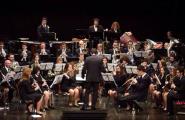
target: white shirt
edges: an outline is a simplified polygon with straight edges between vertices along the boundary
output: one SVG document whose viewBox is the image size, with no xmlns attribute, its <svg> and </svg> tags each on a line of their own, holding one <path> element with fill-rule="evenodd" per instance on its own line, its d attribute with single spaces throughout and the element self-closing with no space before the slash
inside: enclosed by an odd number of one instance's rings
<svg viewBox="0 0 185 120">
<path fill-rule="evenodd" d="M 97 26 L 94 25 L 94 29 L 96 33 L 98 30 Z"/>
</svg>

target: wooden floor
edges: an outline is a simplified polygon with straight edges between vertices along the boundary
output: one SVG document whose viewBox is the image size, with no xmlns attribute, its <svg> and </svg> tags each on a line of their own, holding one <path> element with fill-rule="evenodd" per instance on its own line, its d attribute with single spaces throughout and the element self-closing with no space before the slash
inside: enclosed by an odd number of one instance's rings
<svg viewBox="0 0 185 120">
<path fill-rule="evenodd" d="M 25 106 L 21 104 L 18 103 L 18 100 L 14 100 L 12 104 L 10 105 L 10 109 L 8 110 L 0 110 L 0 120 L 62 120 L 63 118 L 63 112 L 66 111 L 80 112 L 82 116 L 84 113 L 85 115 L 85 111 L 81 111 L 80 108 L 72 107 L 68 107 L 67 104 L 65 104 L 67 100 L 67 97 L 62 95 L 58 95 L 60 96 L 55 96 L 54 102 L 55 104 L 55 108 L 54 110 L 46 111 L 45 115 L 43 117 L 39 118 L 33 118 L 25 113 Z M 107 100 L 108 99 L 104 97 L 102 102 L 97 105 L 98 109 L 95 111 L 89 111 L 87 112 L 101 113 L 98 111 L 106 111 L 107 113 L 107 115 L 106 120 L 169 120 L 185 120 L 185 115 L 176 115 L 172 117 L 168 117 L 166 112 L 165 114 L 161 109 L 155 109 L 151 107 L 150 106 L 147 113 L 146 111 L 140 112 L 136 112 L 135 116 L 131 114 L 131 111 L 127 111 L 113 107 L 111 100 L 108 105 L 107 103 L 106 105 Z M 78 118 L 78 115 L 76 115 L 76 118 Z"/>
</svg>

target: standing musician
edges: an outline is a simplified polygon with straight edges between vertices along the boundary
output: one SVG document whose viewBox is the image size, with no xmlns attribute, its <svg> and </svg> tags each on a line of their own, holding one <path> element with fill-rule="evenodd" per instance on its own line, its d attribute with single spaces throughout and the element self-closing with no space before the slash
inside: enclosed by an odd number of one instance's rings
<svg viewBox="0 0 185 120">
<path fill-rule="evenodd" d="M 90 56 L 86 58 L 82 72 L 82 78 L 84 78 L 86 73 L 86 78 L 85 93 L 85 97 L 84 104 L 82 108 L 82 110 L 87 110 L 89 94 L 92 92 L 92 104 L 91 109 L 94 110 L 96 109 L 96 105 L 98 94 L 98 89 L 100 80 L 102 80 L 101 72 L 105 72 L 105 70 L 103 66 L 102 58 L 101 56 L 97 56 L 97 52 L 94 48 L 92 51 L 92 56 Z"/>
<path fill-rule="evenodd" d="M 44 99 L 43 103 L 44 103 L 43 107 L 45 110 L 49 110 L 49 108 L 52 108 L 52 94 L 50 90 L 49 89 L 48 85 L 46 81 L 42 76 L 40 73 L 40 68 L 39 67 L 35 67 L 32 72 L 32 76 L 34 80 L 35 79 L 41 89 L 42 92 L 44 96 L 43 97 L 43 101 Z"/>
<path fill-rule="evenodd" d="M 103 34 L 103 26 L 99 24 L 99 20 L 100 21 L 98 18 L 94 18 L 93 21 L 93 26 L 92 24 L 89 28 L 89 35 L 92 42 L 91 48 L 95 48 L 93 47 L 96 46 L 100 41 L 101 38 L 102 40 Z"/>
<path fill-rule="evenodd" d="M 148 91 L 149 86 L 151 82 L 151 80 L 149 76 L 145 71 L 144 67 L 141 65 L 140 64 L 137 68 L 138 73 L 137 71 L 138 78 L 136 79 L 132 79 L 130 83 L 130 87 L 132 87 L 132 90 L 129 90 L 129 91 L 126 96 L 122 97 L 118 97 L 118 101 L 120 102 L 124 102 L 128 103 L 132 108 L 133 103 L 134 105 L 134 100 L 141 101 L 145 101 L 147 99 Z M 139 107 L 140 106 L 135 103 L 137 108 L 139 109 L 143 109 Z M 127 89 L 129 89 L 128 87 Z"/>
<path fill-rule="evenodd" d="M 167 107 L 168 115 L 174 115 L 174 107 L 173 102 L 176 100 L 181 100 L 183 99 L 184 101 L 185 97 L 185 79 L 184 72 L 184 68 L 180 67 L 181 68 L 178 68 L 176 72 L 177 76 L 177 79 L 174 79 L 172 86 L 171 84 L 171 89 L 168 94 L 167 99 Z"/>
<path fill-rule="evenodd" d="M 42 94 L 36 91 L 40 90 L 39 89 L 38 83 L 37 85 L 34 81 L 33 83 L 33 79 L 29 76 L 31 76 L 31 69 L 29 68 L 24 68 L 22 75 L 22 78 L 20 83 L 19 84 L 20 97 L 24 102 L 25 100 L 25 102 L 30 100 L 34 102 L 36 105 L 36 113 L 39 114 L 44 114 L 40 111 L 42 104 Z M 31 113 L 32 112 L 32 108 L 33 104 L 29 104 L 27 107 L 28 113 Z"/>
<path fill-rule="evenodd" d="M 38 40 L 42 40 L 43 39 L 43 35 L 41 34 L 45 33 L 49 33 L 50 32 L 49 27 L 47 24 L 47 18 L 45 17 L 43 17 L 41 23 L 42 24 L 38 26 L 37 30 Z"/>
</svg>

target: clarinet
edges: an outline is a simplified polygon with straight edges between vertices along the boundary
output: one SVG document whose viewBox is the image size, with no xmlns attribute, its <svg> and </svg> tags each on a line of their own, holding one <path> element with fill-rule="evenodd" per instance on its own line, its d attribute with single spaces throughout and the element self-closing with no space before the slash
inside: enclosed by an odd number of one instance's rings
<svg viewBox="0 0 185 120">
<path fill-rule="evenodd" d="M 33 84 L 36 85 L 37 85 L 38 89 L 42 94 L 43 92 L 37 82 L 31 74 L 31 78 L 33 79 Z"/>
</svg>

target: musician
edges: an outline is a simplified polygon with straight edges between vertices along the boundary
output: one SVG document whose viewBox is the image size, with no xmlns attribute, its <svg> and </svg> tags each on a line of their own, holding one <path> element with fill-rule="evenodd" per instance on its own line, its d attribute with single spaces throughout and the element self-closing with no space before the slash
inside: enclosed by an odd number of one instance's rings
<svg viewBox="0 0 185 120">
<path fill-rule="evenodd" d="M 49 26 L 47 24 L 47 18 L 45 17 L 43 17 L 41 23 L 42 24 L 38 26 L 37 31 L 38 39 L 40 40 L 44 39 L 43 38 L 42 34 L 45 33 L 49 33 L 50 29 L 49 31 Z"/>
<path fill-rule="evenodd" d="M 118 97 L 118 99 L 120 102 L 124 102 L 128 103 L 132 108 L 132 106 L 134 103 L 133 101 L 135 100 L 140 101 L 145 101 L 147 99 L 148 91 L 149 86 L 151 82 L 151 80 L 149 76 L 145 71 L 144 66 L 140 65 L 137 68 L 138 73 L 137 71 L 138 78 L 137 79 L 133 79 L 131 83 L 130 83 L 132 87 L 132 90 L 128 90 L 130 91 L 126 94 L 128 95 L 123 97 Z M 135 104 L 138 109 L 143 109 L 138 106 L 140 105 L 138 105 L 135 103 Z"/>
<path fill-rule="evenodd" d="M 93 25 L 89 27 L 89 34 L 90 38 L 94 43 L 92 46 L 93 49 L 95 45 L 96 46 L 100 41 L 101 38 L 102 40 L 103 34 L 103 30 L 104 32 L 103 27 L 103 26 L 99 24 L 99 20 L 100 21 L 98 18 L 94 18 L 93 21 Z"/>
<path fill-rule="evenodd" d="M 63 75 L 64 75 L 62 79 L 61 85 L 62 91 L 67 92 L 69 92 L 69 106 L 73 106 L 73 105 L 77 107 L 79 106 L 78 104 L 79 98 L 79 94 L 80 90 L 76 83 L 76 70 L 74 68 L 74 64 L 70 63 L 67 63 L 65 67 L 65 71 Z"/>
<path fill-rule="evenodd" d="M 164 85 L 162 94 L 163 102 L 163 107 L 164 105 L 163 110 L 166 111 L 167 109 L 167 96 L 169 92 L 169 91 L 171 88 L 171 84 L 173 84 L 173 82 L 176 78 L 177 80 L 176 71 L 177 69 L 176 68 L 172 68 L 170 71 L 170 72 L 167 76 L 166 74 L 165 87 Z"/>
<path fill-rule="evenodd" d="M 79 54 L 83 53 L 86 57 L 87 56 L 89 55 L 89 52 L 87 48 L 86 49 L 86 45 L 83 40 L 80 40 L 79 43 L 79 48 L 76 49 L 76 55 L 79 56 Z"/>
<path fill-rule="evenodd" d="M 35 67 L 40 67 L 40 57 L 39 53 L 35 53 L 35 54 L 32 61 L 31 67 L 32 71 Z"/>
<path fill-rule="evenodd" d="M 172 31 L 168 31 L 167 33 L 167 37 L 170 41 L 169 42 L 168 49 L 167 47 L 168 56 L 170 56 L 170 52 L 174 46 L 180 43 L 180 41 L 176 38 L 175 37 L 173 32 Z"/>
<path fill-rule="evenodd" d="M 123 55 L 120 60 L 120 65 L 121 63 L 123 67 L 130 65 L 131 65 L 131 61 L 129 59 L 127 55 Z"/>
<path fill-rule="evenodd" d="M 7 57 L 11 62 L 11 68 L 14 69 L 18 66 L 19 66 L 19 65 L 18 61 L 15 61 L 15 58 L 13 53 L 9 53 L 7 56 Z"/>
<path fill-rule="evenodd" d="M 102 58 L 101 56 L 97 56 L 97 52 L 94 48 L 92 51 L 92 56 L 90 56 L 86 58 L 82 72 L 82 77 L 83 79 L 86 73 L 86 77 L 85 94 L 85 99 L 84 104 L 82 108 L 82 110 L 87 110 L 88 101 L 89 95 L 91 92 L 92 90 L 92 104 L 91 109 L 94 110 L 96 109 L 95 105 L 96 105 L 98 94 L 98 89 L 100 80 L 102 80 L 101 72 L 105 72 L 105 70 L 103 66 Z"/>
<path fill-rule="evenodd" d="M 13 86 L 14 88 L 12 81 L 10 83 L 10 80 L 6 82 L 1 84 L 2 88 L 3 86 L 4 97 L 7 96 L 8 96 L 8 101 L 5 101 L 10 103 L 11 103 L 11 102 L 13 98 L 13 94 L 14 90 Z M 5 60 L 4 67 L 1 68 L 0 71 L 1 72 L 0 77 L 0 81 L 2 81 L 8 73 L 12 72 L 13 74 L 13 69 L 11 67 L 12 64 L 10 60 Z M 9 78 L 12 79 L 14 78 Z"/>
<path fill-rule="evenodd" d="M 28 50 L 27 45 L 28 44 L 24 43 L 23 42 L 22 47 L 19 51 L 18 49 L 18 52 L 20 56 L 20 60 L 19 60 L 21 65 L 28 65 L 31 60 L 31 51 Z"/>
<path fill-rule="evenodd" d="M 171 66 L 178 67 L 179 65 L 179 63 L 176 58 L 176 53 L 172 52 L 171 53 L 169 57 L 169 59 L 166 64 L 169 66 Z"/>
<path fill-rule="evenodd" d="M 123 66 L 120 64 L 119 63 L 116 67 L 116 69 L 117 70 L 113 71 L 113 78 L 114 76 L 115 83 L 112 83 L 112 84 L 108 92 L 109 96 L 115 98 L 117 97 L 118 92 L 119 92 L 121 91 L 117 91 L 122 87 L 124 87 L 122 85 L 124 84 L 127 78 L 127 76 L 126 71 L 125 71 Z"/>
<path fill-rule="evenodd" d="M 174 79 L 174 84 L 171 85 L 171 89 L 173 89 L 169 91 L 167 98 L 167 107 L 168 115 L 173 115 L 174 113 L 174 109 L 173 102 L 176 100 L 180 100 L 185 99 L 185 82 L 184 69 L 183 67 L 179 67 L 176 72 L 177 76 L 177 79 Z"/>
<path fill-rule="evenodd" d="M 112 63 L 118 63 L 119 62 L 120 54 L 121 50 L 120 52 L 119 43 L 116 41 L 115 40 L 112 46 L 113 48 L 109 50 L 109 53 L 112 54 Z"/>
<path fill-rule="evenodd" d="M 38 92 L 37 92 L 39 88 L 37 85 L 38 84 L 34 84 L 32 79 L 30 78 L 31 74 L 31 69 L 29 68 L 25 68 L 23 71 L 22 75 L 22 79 L 19 85 L 20 92 L 20 96 L 22 100 L 27 101 L 31 100 L 34 101 L 34 102 L 36 106 L 36 113 L 39 114 L 43 114 L 40 110 L 42 103 L 42 94 Z M 29 110 L 28 112 L 31 113 L 32 111 L 32 104 L 31 104 L 27 106 L 28 111 Z"/>
<path fill-rule="evenodd" d="M 49 110 L 50 107 L 51 109 L 51 98 L 52 94 L 49 90 L 49 89 L 48 85 L 46 81 L 42 76 L 40 73 L 40 68 L 39 67 L 35 67 L 32 72 L 32 77 L 35 79 L 39 86 L 44 96 L 43 97 L 44 108 L 45 110 Z"/>
<path fill-rule="evenodd" d="M 0 66 L 1 68 L 3 64 L 7 54 L 7 50 L 5 49 L 4 48 L 4 43 L 0 41 Z"/>
<path fill-rule="evenodd" d="M 149 64 L 149 59 L 145 58 L 144 58 L 141 63 L 141 65 L 145 67 L 146 73 L 150 76 L 152 76 L 155 71 L 152 65 L 153 64 Z"/>
<path fill-rule="evenodd" d="M 58 49 L 57 54 L 57 56 L 60 56 L 65 64 L 67 62 L 67 58 L 70 54 L 70 49 L 67 48 L 66 43 L 62 43 L 61 45 L 60 43 L 60 49 Z"/>
<path fill-rule="evenodd" d="M 109 73 L 110 71 L 108 67 L 108 58 L 107 57 L 103 57 L 103 65 L 105 69 L 106 73 Z"/>
<path fill-rule="evenodd" d="M 103 48 L 103 44 L 99 43 L 98 45 L 97 43 L 97 55 L 101 55 L 104 54 Z"/>
<path fill-rule="evenodd" d="M 121 31 L 119 22 L 115 21 L 111 24 L 111 27 L 109 31 L 110 36 L 109 37 L 111 38 L 108 38 L 112 41 L 117 40 L 120 40 L 120 37 L 122 33 L 122 31 Z M 114 42 L 110 42 L 112 43 Z"/>
<path fill-rule="evenodd" d="M 49 55 L 50 53 L 50 51 L 46 49 L 46 43 L 45 42 L 41 42 L 40 47 L 40 49 L 36 52 L 39 53 L 41 55 Z"/>
</svg>

